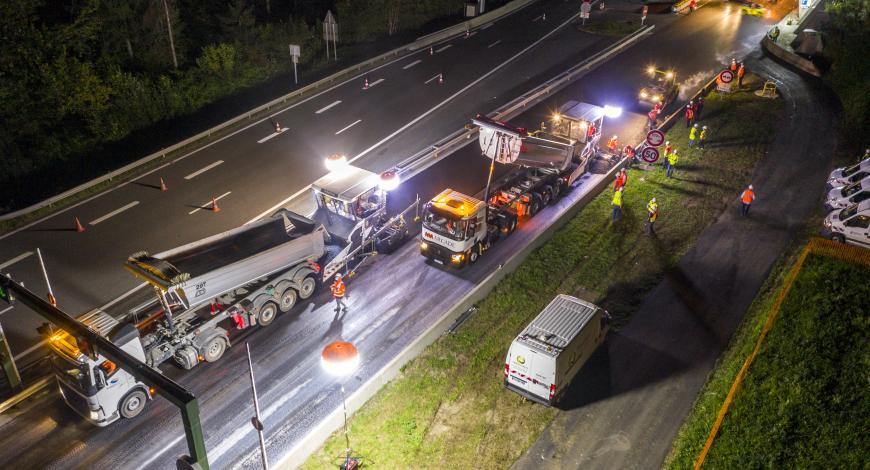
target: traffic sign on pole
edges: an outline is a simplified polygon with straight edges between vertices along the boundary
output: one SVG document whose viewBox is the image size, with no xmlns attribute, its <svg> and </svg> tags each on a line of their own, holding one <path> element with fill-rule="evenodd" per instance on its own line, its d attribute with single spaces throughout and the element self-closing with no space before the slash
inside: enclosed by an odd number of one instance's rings
<svg viewBox="0 0 870 470">
<path fill-rule="evenodd" d="M 724 83 L 730 83 L 734 78 L 734 73 L 729 70 L 724 70 L 720 72 L 719 77 L 720 81 Z"/>
<path fill-rule="evenodd" d="M 651 129 L 648 133 L 646 137 L 646 142 L 649 146 L 654 147 L 659 147 L 664 143 L 665 139 L 664 133 L 662 131 L 655 129 Z"/>
<path fill-rule="evenodd" d="M 642 11 L 642 15 L 641 24 L 643 25 L 648 13 L 648 6 L 644 5 Z"/>
<path fill-rule="evenodd" d="M 580 16 L 583 20 L 583 24 L 585 25 L 585 20 L 589 18 L 589 16 L 591 9 L 591 2 L 589 1 L 584 0 L 581 4 L 580 12 Z"/>
<path fill-rule="evenodd" d="M 641 152 L 641 158 L 645 161 L 649 163 L 655 163 L 659 157 L 659 153 L 657 149 L 653 147 L 645 147 Z"/>
</svg>

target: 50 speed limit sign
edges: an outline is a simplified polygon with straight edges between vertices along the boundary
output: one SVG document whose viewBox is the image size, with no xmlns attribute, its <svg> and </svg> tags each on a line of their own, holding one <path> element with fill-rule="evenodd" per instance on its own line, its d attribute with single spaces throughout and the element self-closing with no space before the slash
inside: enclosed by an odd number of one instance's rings
<svg viewBox="0 0 870 470">
<path fill-rule="evenodd" d="M 646 162 L 651 163 L 655 163 L 659 157 L 659 153 L 657 149 L 653 147 L 646 147 L 641 151 L 640 155 L 642 159 Z"/>
</svg>

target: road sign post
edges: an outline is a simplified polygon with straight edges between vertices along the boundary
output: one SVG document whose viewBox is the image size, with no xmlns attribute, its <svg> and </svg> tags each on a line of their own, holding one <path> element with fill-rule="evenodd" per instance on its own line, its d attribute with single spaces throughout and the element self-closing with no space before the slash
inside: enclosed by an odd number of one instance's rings
<svg viewBox="0 0 870 470">
<path fill-rule="evenodd" d="M 651 129 L 648 133 L 645 140 L 648 146 L 656 148 L 660 146 L 664 143 L 665 139 L 664 133 L 662 131 L 655 129 Z"/>
<path fill-rule="evenodd" d="M 732 83 L 734 79 L 734 73 L 727 69 L 720 72 L 717 78 L 717 90 L 724 92 L 731 92 L 732 87 Z"/>
<path fill-rule="evenodd" d="M 337 28 L 337 23 L 332 13 L 328 10 L 325 18 L 323 22 L 323 34 L 326 44 L 327 60 L 329 57 L 329 41 L 333 41 L 334 60 L 337 60 L 337 41 L 338 37 Z"/>
<path fill-rule="evenodd" d="M 644 5 L 642 11 L 641 25 L 643 26 L 648 13 L 648 6 Z"/>
<path fill-rule="evenodd" d="M 298 60 L 301 54 L 301 45 L 290 44 L 289 49 L 293 64 L 294 68 L 294 83 L 298 85 L 297 66 Z"/>
<path fill-rule="evenodd" d="M 585 25 L 585 21 L 589 18 L 589 16 L 591 9 L 591 2 L 589 1 L 584 0 L 581 5 L 580 14 L 581 20 L 582 18 L 582 25 Z"/>
</svg>

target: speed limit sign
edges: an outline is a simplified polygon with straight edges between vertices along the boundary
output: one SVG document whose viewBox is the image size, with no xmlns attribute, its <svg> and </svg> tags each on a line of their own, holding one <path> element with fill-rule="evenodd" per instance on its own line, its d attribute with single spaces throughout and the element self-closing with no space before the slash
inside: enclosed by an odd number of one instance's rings
<svg viewBox="0 0 870 470">
<path fill-rule="evenodd" d="M 734 73 L 729 70 L 724 70 L 719 74 L 719 78 L 722 83 L 730 83 L 734 78 Z"/>
<path fill-rule="evenodd" d="M 655 163 L 659 157 L 659 153 L 657 149 L 653 147 L 645 147 L 641 152 L 641 158 L 645 161 L 649 163 Z"/>
<path fill-rule="evenodd" d="M 656 129 L 654 129 L 649 131 L 646 137 L 646 142 L 649 146 L 654 147 L 659 147 L 664 143 L 665 139 L 664 133 Z"/>
</svg>

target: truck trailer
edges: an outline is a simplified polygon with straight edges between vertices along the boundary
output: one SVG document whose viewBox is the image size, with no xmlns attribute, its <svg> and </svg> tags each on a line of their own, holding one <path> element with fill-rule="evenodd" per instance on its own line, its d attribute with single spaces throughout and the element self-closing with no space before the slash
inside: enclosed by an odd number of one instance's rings
<svg viewBox="0 0 870 470">
<path fill-rule="evenodd" d="M 479 143 L 482 153 L 496 163 L 511 165 L 517 168 L 488 189 L 481 199 L 447 188 L 424 205 L 420 248 L 421 254 L 430 262 L 459 268 L 476 262 L 482 254 L 503 237 L 510 235 L 522 220 L 534 216 L 544 207 L 562 196 L 585 173 L 590 162 L 595 157 L 604 115 L 604 108 L 572 101 L 561 107 L 553 119 L 552 133 L 542 130 L 531 132 L 504 122 L 478 115 L 472 122 L 480 128 Z"/>
</svg>

